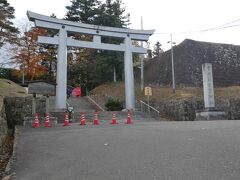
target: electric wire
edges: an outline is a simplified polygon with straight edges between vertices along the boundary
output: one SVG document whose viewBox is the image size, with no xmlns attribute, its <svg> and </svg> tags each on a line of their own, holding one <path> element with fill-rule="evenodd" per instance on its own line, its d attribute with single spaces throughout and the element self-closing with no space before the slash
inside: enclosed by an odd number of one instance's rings
<svg viewBox="0 0 240 180">
<path fill-rule="evenodd" d="M 240 21 L 240 19 L 236 19 L 238 20 L 231 21 L 215 27 L 211 28 L 197 30 L 193 30 L 178 32 L 159 32 L 153 33 L 157 35 L 162 35 L 177 34 L 183 34 L 198 33 L 206 32 L 211 31 L 219 30 L 224 29 L 231 28 L 235 27 L 240 26 L 240 24 L 238 24 L 230 25 L 230 24 Z M 227 26 L 228 25 L 230 26 Z"/>
</svg>

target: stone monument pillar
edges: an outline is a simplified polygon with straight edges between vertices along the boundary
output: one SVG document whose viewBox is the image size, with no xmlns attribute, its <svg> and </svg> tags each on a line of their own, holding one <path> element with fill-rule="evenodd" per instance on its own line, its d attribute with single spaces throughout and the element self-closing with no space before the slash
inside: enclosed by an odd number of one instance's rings
<svg viewBox="0 0 240 180">
<path fill-rule="evenodd" d="M 216 120 L 225 119 L 225 112 L 219 110 L 215 108 L 214 92 L 213 81 L 212 64 L 210 63 L 205 63 L 203 64 L 202 65 L 203 84 L 204 102 L 204 110 L 197 111 L 196 114 L 196 120 Z"/>
<path fill-rule="evenodd" d="M 206 64 L 202 64 L 202 69 L 203 81 L 204 97 L 204 104 L 205 108 L 213 108 L 215 107 L 214 94 L 213 81 L 212 68 L 212 64 L 208 63 L 204 63 Z"/>
</svg>

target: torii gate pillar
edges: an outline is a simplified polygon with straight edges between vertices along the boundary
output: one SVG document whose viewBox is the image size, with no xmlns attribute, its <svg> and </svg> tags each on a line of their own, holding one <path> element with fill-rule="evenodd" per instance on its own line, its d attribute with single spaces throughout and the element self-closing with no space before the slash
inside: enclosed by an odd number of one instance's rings
<svg viewBox="0 0 240 180">
<path fill-rule="evenodd" d="M 126 105 L 126 109 L 135 109 L 135 93 L 134 82 L 133 65 L 131 43 L 132 45 L 131 39 L 130 37 L 126 37 L 125 40 L 125 46 L 126 48 L 124 54 L 124 62 L 125 80 L 125 95 Z"/>
<path fill-rule="evenodd" d="M 56 98 L 56 108 L 58 109 L 62 109 L 66 108 L 66 102 L 67 96 L 66 98 L 67 77 L 67 40 L 67 31 L 66 31 L 64 26 L 61 27 L 63 28 L 59 30 L 59 39 L 57 63 L 57 77 Z M 124 60 L 125 82 L 125 91 L 126 109 L 135 109 L 135 92 L 134 83 L 133 64 L 132 55 L 131 42 L 131 38 L 126 36 L 124 44 L 125 43 L 126 48 L 124 54 Z"/>
<path fill-rule="evenodd" d="M 56 97 L 55 108 L 60 109 L 65 109 L 66 107 L 66 101 L 67 97 L 66 93 L 67 81 L 67 31 L 65 30 L 65 26 L 61 26 L 63 27 L 59 30 L 59 41 L 57 59 L 57 75 L 56 79 L 57 83 L 56 90 Z"/>
</svg>

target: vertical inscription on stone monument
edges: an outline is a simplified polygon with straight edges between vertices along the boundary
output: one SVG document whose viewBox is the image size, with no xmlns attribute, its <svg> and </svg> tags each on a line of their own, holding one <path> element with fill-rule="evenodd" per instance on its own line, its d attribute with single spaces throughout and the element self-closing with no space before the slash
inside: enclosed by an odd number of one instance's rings
<svg viewBox="0 0 240 180">
<path fill-rule="evenodd" d="M 203 82 L 204 96 L 204 100 L 205 108 L 210 108 L 215 107 L 214 94 L 213 81 L 212 68 L 212 64 L 208 63 L 204 63 L 202 66 Z"/>
</svg>

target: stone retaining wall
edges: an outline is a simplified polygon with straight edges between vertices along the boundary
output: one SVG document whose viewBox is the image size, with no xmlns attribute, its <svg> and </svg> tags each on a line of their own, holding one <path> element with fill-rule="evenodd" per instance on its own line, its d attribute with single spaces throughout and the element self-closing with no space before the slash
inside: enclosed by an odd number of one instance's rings
<svg viewBox="0 0 240 180">
<path fill-rule="evenodd" d="M 160 116 L 170 119 L 176 120 L 179 121 L 190 121 L 195 120 L 196 116 L 195 111 L 204 109 L 204 104 L 203 100 L 192 99 L 182 100 L 176 99 L 178 100 L 169 100 L 160 102 L 152 101 L 151 100 L 150 105 L 160 111 Z M 240 120 L 240 98 L 231 98 L 227 99 L 221 99 L 215 100 L 216 102 L 216 108 L 225 111 L 226 115 L 227 115 L 227 119 L 232 120 Z M 105 103 L 109 97 L 102 95 L 91 95 L 90 97 L 92 98 L 99 104 L 100 104 L 103 108 Z M 137 108 L 140 109 L 140 105 L 138 101 Z"/>
<path fill-rule="evenodd" d="M 203 100 L 189 99 L 191 100 L 174 100 L 162 102 L 151 102 L 150 105 L 154 107 L 160 111 L 161 113 L 159 114 L 163 114 L 175 120 L 182 121 L 188 121 L 195 120 L 196 116 L 195 112 L 196 110 L 200 110 L 204 108 L 204 104 Z M 235 120 L 240 119 L 240 98 L 233 98 L 229 99 L 224 99 L 216 100 L 216 108 L 225 111 L 226 115 L 227 115 L 227 119 L 231 120 Z"/>
<path fill-rule="evenodd" d="M 32 98 L 34 97 L 29 96 L 27 97 L 5 97 L 4 99 L 4 103 L 6 112 L 6 116 L 8 121 L 8 127 L 12 129 L 13 127 L 14 129 L 14 125 L 23 125 L 24 119 L 24 117 L 34 117 L 34 115 L 32 113 Z M 46 98 L 44 97 L 37 97 L 36 100 L 36 113 L 40 114 L 39 115 L 39 116 L 45 116 L 46 106 Z"/>
</svg>

